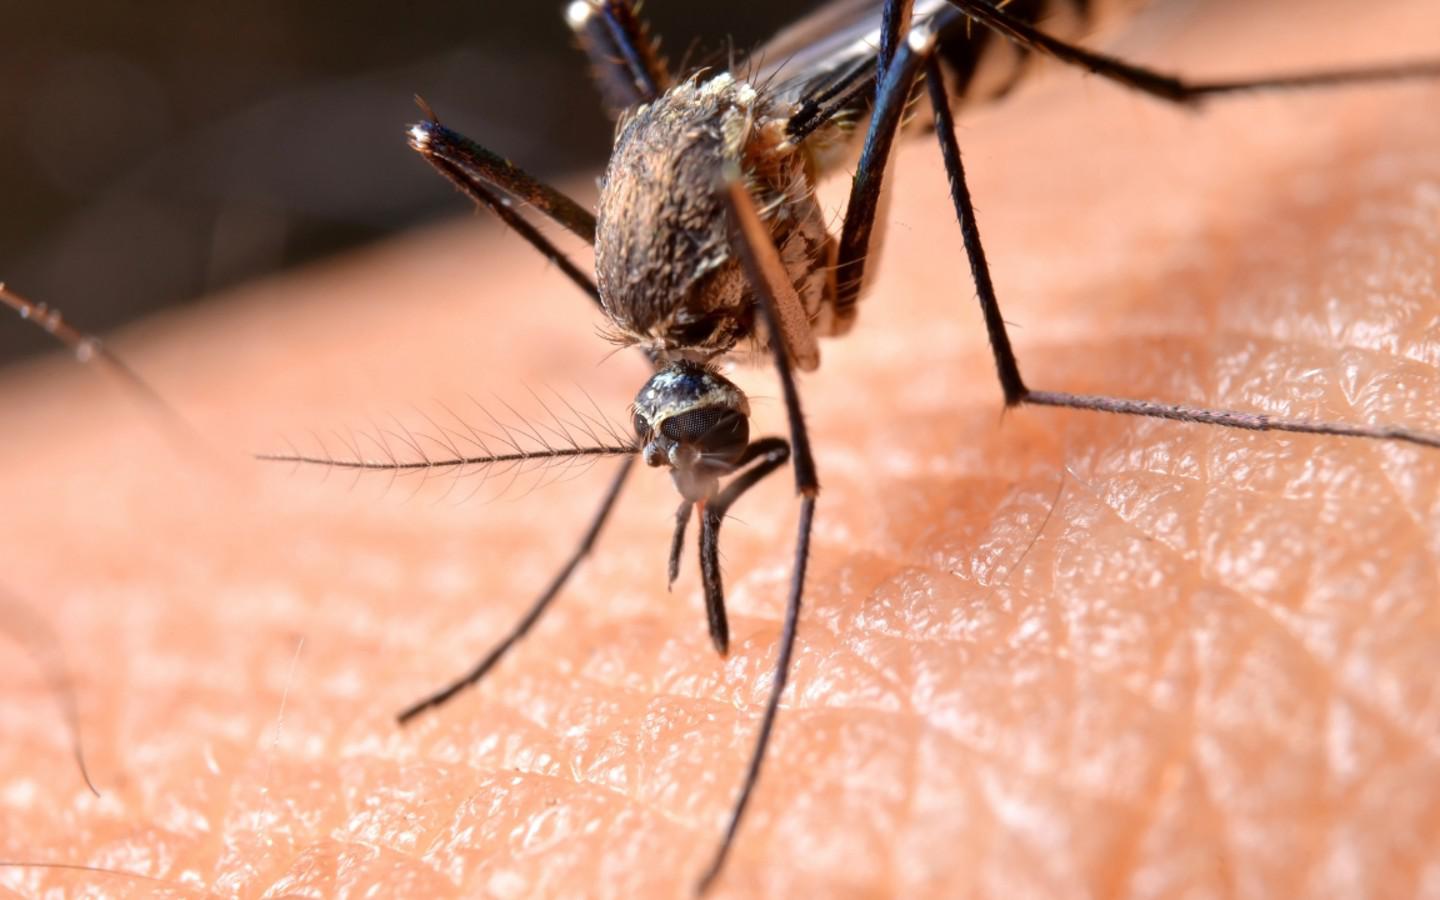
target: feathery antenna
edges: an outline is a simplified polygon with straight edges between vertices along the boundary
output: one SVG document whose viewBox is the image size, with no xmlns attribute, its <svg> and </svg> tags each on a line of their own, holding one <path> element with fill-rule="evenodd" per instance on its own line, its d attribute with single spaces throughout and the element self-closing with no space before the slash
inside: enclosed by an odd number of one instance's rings
<svg viewBox="0 0 1440 900">
<path fill-rule="evenodd" d="M 411 428 L 392 417 L 386 426 L 372 421 L 368 430 L 335 436 L 345 449 L 337 454 L 319 436 L 313 436 L 314 451 L 304 452 L 288 441 L 289 451 L 255 454 L 257 460 L 355 472 L 357 479 L 368 473 L 389 473 L 392 482 L 404 475 L 419 474 L 418 490 L 433 476 L 442 472 L 454 477 L 448 495 L 461 478 L 476 474 L 479 483 L 463 499 L 474 497 L 488 482 L 509 476 L 496 496 L 505 496 L 522 476 L 536 474 L 535 488 L 566 479 L 602 457 L 634 456 L 640 449 L 634 438 L 606 419 L 590 399 L 588 410 L 552 390 L 546 395 L 529 390 L 541 413 L 529 417 L 501 398 L 494 399 L 506 417 L 497 416 L 490 406 L 471 398 L 480 422 L 468 420 L 447 405 L 439 404 L 445 415 L 439 418 L 417 408 L 416 412 L 426 423 L 425 431 Z"/>
</svg>

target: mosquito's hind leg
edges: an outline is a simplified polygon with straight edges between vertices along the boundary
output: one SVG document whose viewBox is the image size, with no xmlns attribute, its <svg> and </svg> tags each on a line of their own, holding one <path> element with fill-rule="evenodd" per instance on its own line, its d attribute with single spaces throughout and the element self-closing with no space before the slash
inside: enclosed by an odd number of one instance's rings
<svg viewBox="0 0 1440 900">
<path fill-rule="evenodd" d="M 1325 88 L 1419 79 L 1440 79 L 1440 59 L 1423 60 L 1406 63 L 1339 69 L 1319 70 L 1281 75 L 1206 81 L 1192 81 L 1081 47 L 1046 34 L 994 4 L 992 0 L 946 0 L 950 4 L 976 22 L 1029 50 L 1172 103 L 1194 104 L 1211 97 L 1258 91 Z"/>
<path fill-rule="evenodd" d="M 1106 396 L 1032 390 L 1024 383 L 1008 334 L 984 252 L 950 114 L 944 84 L 934 58 L 927 61 L 926 83 L 936 118 L 935 128 L 951 189 L 952 202 L 961 229 L 988 335 L 1007 407 L 1024 404 L 1061 407 L 1175 420 L 1257 431 L 1279 431 L 1399 441 L 1440 448 L 1440 435 L 1389 425 L 1373 426 L 1300 419 L 1285 419 L 1254 413 Z"/>
<path fill-rule="evenodd" d="M 671 84 L 671 77 L 656 40 L 629 0 L 572 0 L 565 12 L 567 22 L 590 61 L 593 77 L 614 119 L 628 108 L 657 99 Z"/>
<path fill-rule="evenodd" d="M 717 651 L 723 656 L 727 654 L 729 635 L 718 550 L 719 531 L 730 506 L 752 487 L 785 463 L 790 457 L 790 446 L 783 438 L 769 437 L 750 443 L 737 465 L 742 467 L 754 463 L 753 467 L 735 477 L 719 495 L 705 502 L 701 511 L 700 560 L 710 636 Z"/>
</svg>

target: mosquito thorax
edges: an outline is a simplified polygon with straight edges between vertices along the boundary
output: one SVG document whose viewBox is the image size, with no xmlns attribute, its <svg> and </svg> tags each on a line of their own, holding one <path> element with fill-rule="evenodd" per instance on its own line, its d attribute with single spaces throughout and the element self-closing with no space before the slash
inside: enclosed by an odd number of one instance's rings
<svg viewBox="0 0 1440 900">
<path fill-rule="evenodd" d="M 680 494 L 693 501 L 701 501 L 713 495 L 719 478 L 733 471 L 749 443 L 748 400 L 740 388 L 708 366 L 688 361 L 675 361 L 656 372 L 639 391 L 633 405 L 633 423 L 645 462 L 652 467 L 669 466 Z"/>
<path fill-rule="evenodd" d="M 600 299 L 620 341 L 648 346 L 668 358 L 708 359 L 748 342 L 756 350 L 755 297 L 737 259 L 732 255 L 729 225 L 721 193 L 727 170 L 739 167 L 806 308 L 819 333 L 828 333 L 823 322 L 833 290 L 834 244 L 813 191 L 813 167 L 805 151 L 790 142 L 784 129 L 792 109 L 728 73 L 708 73 L 680 82 L 655 101 L 630 110 L 620 121 L 597 207 L 595 262 Z"/>
</svg>

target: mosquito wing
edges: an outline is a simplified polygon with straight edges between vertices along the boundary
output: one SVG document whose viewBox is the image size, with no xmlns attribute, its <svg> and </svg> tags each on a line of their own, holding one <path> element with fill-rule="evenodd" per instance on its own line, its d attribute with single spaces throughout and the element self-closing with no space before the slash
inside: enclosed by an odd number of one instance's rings
<svg viewBox="0 0 1440 900">
<path fill-rule="evenodd" d="M 831 0 L 782 30 L 751 56 L 753 81 L 758 84 L 770 84 L 778 96 L 799 102 L 823 90 L 845 74 L 859 68 L 873 76 L 874 60 L 879 43 L 883 0 Z M 931 20 L 939 12 L 946 12 L 948 19 L 954 11 L 944 0 L 916 0 L 914 15 L 915 23 Z"/>
<path fill-rule="evenodd" d="M 748 58 L 744 76 L 777 99 L 801 110 L 798 137 L 809 135 L 804 129 L 804 111 L 825 108 L 837 112 L 826 123 L 846 132 L 868 112 L 874 96 L 875 63 L 880 39 L 883 0 L 831 0 L 780 32 Z M 927 27 L 935 36 L 949 94 L 957 105 L 992 99 L 1005 93 L 1023 77 L 1030 54 L 987 29 L 973 25 L 966 16 L 945 0 L 914 0 L 912 23 Z M 1062 37 L 1070 37 L 1089 29 L 1108 8 L 1137 6 L 1141 0 L 996 0 L 1008 14 Z"/>
</svg>

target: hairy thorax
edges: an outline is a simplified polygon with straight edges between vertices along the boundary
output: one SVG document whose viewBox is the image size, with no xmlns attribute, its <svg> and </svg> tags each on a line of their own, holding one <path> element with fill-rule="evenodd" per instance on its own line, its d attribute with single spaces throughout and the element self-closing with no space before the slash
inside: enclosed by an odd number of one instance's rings
<svg viewBox="0 0 1440 900">
<path fill-rule="evenodd" d="M 613 153 L 602 183 L 597 219 L 596 268 L 601 299 L 619 341 L 652 347 L 664 356 L 703 360 L 737 349 L 760 349 L 765 340 L 756 331 L 754 296 L 731 250 L 722 196 L 727 167 L 736 166 L 749 186 L 813 327 L 820 334 L 829 334 L 828 315 L 833 294 L 835 245 L 814 195 L 814 167 L 804 151 L 786 140 L 784 125 L 791 111 L 786 104 L 773 103 L 753 87 L 725 73 L 683 81 L 654 102 L 635 109 L 619 123 Z"/>
</svg>

